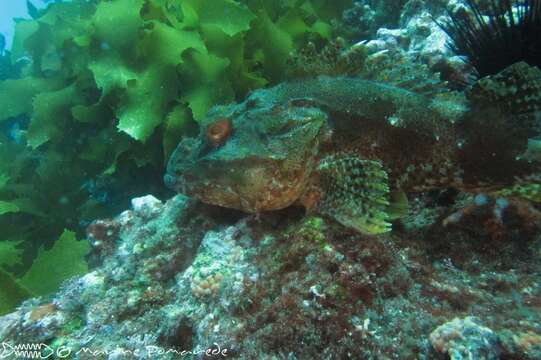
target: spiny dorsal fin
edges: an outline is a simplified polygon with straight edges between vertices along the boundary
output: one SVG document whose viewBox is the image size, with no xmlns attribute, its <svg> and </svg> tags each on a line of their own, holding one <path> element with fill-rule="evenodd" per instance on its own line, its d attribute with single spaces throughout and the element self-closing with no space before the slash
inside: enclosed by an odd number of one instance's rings
<svg viewBox="0 0 541 360">
<path fill-rule="evenodd" d="M 387 211 L 389 204 L 389 196 L 388 177 L 379 161 L 364 160 L 354 155 L 341 154 L 339 155 L 331 155 L 321 160 L 317 169 L 320 175 L 324 195 L 318 207 L 319 211 L 332 217 L 343 225 L 353 228 L 365 234 L 377 234 L 391 231 L 391 225 L 387 221 L 389 217 Z"/>
</svg>

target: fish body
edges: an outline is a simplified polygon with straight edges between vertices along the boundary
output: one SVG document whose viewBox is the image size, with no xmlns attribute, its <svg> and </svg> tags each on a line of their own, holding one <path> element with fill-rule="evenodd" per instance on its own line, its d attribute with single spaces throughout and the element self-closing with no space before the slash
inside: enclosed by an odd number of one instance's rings
<svg viewBox="0 0 541 360">
<path fill-rule="evenodd" d="M 405 197 L 398 194 L 450 187 L 470 189 L 511 184 L 515 177 L 532 171 L 532 165 L 516 156 L 527 142 L 527 138 L 504 147 L 497 140 L 507 139 L 505 128 L 497 130 L 503 135 L 488 138 L 487 134 L 472 134 L 466 123 L 478 121 L 486 111 L 482 109 L 476 112 L 466 107 L 450 119 L 448 109 L 459 105 L 390 85 L 357 78 L 341 77 L 320 77 L 279 84 L 272 88 L 254 91 L 242 103 L 213 107 L 202 122 L 199 137 L 182 140 L 169 160 L 164 182 L 173 189 L 194 196 L 207 203 L 254 213 L 285 208 L 298 203 L 309 210 L 329 215 L 341 223 L 367 234 L 376 234 L 390 230 L 390 219 L 403 211 Z M 497 115 L 506 121 L 508 115 L 496 110 Z"/>
</svg>

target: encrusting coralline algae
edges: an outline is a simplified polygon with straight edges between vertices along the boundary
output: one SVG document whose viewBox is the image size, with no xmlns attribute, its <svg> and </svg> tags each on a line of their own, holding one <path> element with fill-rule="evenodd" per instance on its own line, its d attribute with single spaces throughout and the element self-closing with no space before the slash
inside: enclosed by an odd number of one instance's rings
<svg viewBox="0 0 541 360">
<path fill-rule="evenodd" d="M 137 351 L 137 358 L 179 359 L 178 351 L 220 350 L 232 358 L 357 358 L 410 358 L 437 359 L 439 354 L 487 354 L 474 358 L 495 359 L 497 355 L 539 359 L 539 289 L 537 282 L 540 260 L 538 229 L 528 228 L 532 223 L 526 216 L 541 216 L 523 202 L 509 203 L 503 209 L 501 202 L 462 197 L 455 206 L 465 203 L 472 207 L 443 228 L 442 222 L 450 209 L 442 199 L 426 196 L 415 198 L 413 212 L 427 218 L 419 209 L 432 213 L 433 221 L 421 224 L 411 215 L 395 231 L 377 237 L 361 235 L 318 217 L 306 217 L 295 208 L 258 218 L 233 211 L 219 210 L 178 195 L 163 204 L 151 196 L 133 200 L 134 207 L 115 218 L 89 228 L 89 238 L 93 244 L 92 258 L 97 265 L 91 273 L 67 282 L 51 300 L 27 300 L 16 312 L 0 318 L 0 338 L 7 343 L 43 343 L 56 350 L 79 352 L 79 359 L 91 358 L 89 351 L 109 351 L 108 359 L 131 358 L 127 353 Z M 485 219 L 499 224 L 499 238 L 494 236 Z M 503 218 L 490 220 L 495 205 L 503 212 Z M 479 327 L 479 331 L 468 330 L 462 321 Z M 464 317 L 476 313 L 475 321 Z"/>
</svg>

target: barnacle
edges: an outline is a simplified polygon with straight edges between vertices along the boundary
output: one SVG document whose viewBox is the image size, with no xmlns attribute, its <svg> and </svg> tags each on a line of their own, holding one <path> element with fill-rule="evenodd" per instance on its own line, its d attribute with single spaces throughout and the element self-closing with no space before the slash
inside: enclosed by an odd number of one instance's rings
<svg viewBox="0 0 541 360">
<path fill-rule="evenodd" d="M 201 298 L 213 296 L 217 294 L 220 288 L 223 277 L 222 273 L 217 273 L 204 278 L 201 278 L 198 274 L 192 279 L 191 288 L 192 292 L 195 297 Z"/>
</svg>

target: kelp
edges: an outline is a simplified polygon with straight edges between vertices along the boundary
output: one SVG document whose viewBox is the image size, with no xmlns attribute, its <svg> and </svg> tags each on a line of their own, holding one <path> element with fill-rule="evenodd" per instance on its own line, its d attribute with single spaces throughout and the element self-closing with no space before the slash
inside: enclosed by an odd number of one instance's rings
<svg viewBox="0 0 541 360">
<path fill-rule="evenodd" d="M 15 280 L 11 274 L 0 268 L 0 284 L 3 284 L 0 288 L 0 316 L 8 313 L 23 300 L 33 295 L 33 294 L 22 286 Z"/>
<path fill-rule="evenodd" d="M 73 276 L 84 274 L 89 270 L 84 258 L 89 249 L 89 244 L 85 241 L 78 241 L 74 231 L 64 230 L 59 239 L 55 242 L 53 247 L 49 250 L 40 249 L 40 250 L 30 269 L 18 281 L 19 284 L 30 290 L 34 295 L 47 295 L 55 291 L 62 281 Z"/>
<path fill-rule="evenodd" d="M 61 256 L 41 248 L 51 248 L 58 238 L 63 249 L 74 248 L 77 267 L 82 261 L 75 237 L 81 238 L 84 226 L 97 217 L 106 217 L 127 206 L 129 198 L 141 193 L 168 194 L 161 182 L 165 161 L 183 135 L 197 130 L 197 125 L 211 106 L 242 99 L 249 91 L 285 80 L 289 55 L 312 41 L 328 40 L 336 36 L 333 22 L 353 1 L 307 0 L 265 1 L 259 0 L 74 0 L 69 2 L 52 4 L 44 10 L 32 9 L 32 19 L 16 21 L 13 49 L 2 56 L 2 68 L 9 68 L 11 75 L 0 79 L 0 226 L 0 252 L 13 253 L 13 240 L 22 252 L 19 263 L 1 264 L 15 279 L 39 294 L 53 289 L 60 281 L 43 282 L 43 289 L 36 287 L 48 272 L 54 271 L 56 280 L 67 277 L 71 272 L 56 271 L 59 265 L 47 260 Z"/>
<path fill-rule="evenodd" d="M 0 241 L 0 283 L 2 284 L 0 292 L 0 315 L 9 312 L 21 301 L 30 296 L 45 296 L 54 292 L 63 281 L 71 277 L 85 273 L 89 270 L 84 259 L 89 249 L 89 244 L 84 241 L 78 241 L 74 232 L 65 230 L 50 250 L 40 249 L 38 254 L 31 267 L 21 278 L 16 278 L 1 266 L 10 265 L 21 260 L 21 250 L 17 248 L 20 242 L 8 241 Z"/>
</svg>

